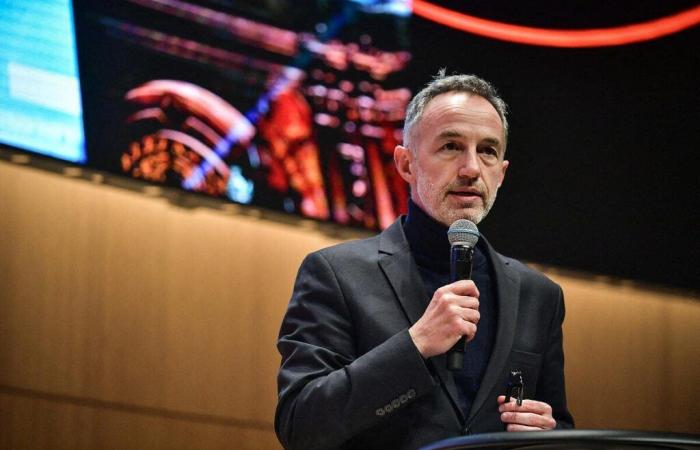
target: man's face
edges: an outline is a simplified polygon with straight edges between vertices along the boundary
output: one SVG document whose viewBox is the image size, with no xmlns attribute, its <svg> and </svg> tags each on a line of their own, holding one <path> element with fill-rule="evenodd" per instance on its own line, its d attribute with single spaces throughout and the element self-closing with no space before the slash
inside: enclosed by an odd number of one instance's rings
<svg viewBox="0 0 700 450">
<path fill-rule="evenodd" d="M 412 200 L 434 219 L 448 226 L 458 219 L 467 219 L 478 224 L 492 207 L 509 163 L 503 159 L 505 146 L 502 121 L 494 107 L 483 97 L 473 94 L 461 92 L 448 92 L 433 98 L 426 106 L 421 119 L 411 129 L 410 149 L 397 145 L 394 156 L 397 168 L 404 179 L 410 184 Z"/>
</svg>

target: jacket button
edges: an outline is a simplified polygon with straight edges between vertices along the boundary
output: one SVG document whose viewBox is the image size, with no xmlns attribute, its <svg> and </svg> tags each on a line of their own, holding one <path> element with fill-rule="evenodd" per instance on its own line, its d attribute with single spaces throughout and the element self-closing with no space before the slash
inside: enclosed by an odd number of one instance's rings
<svg viewBox="0 0 700 450">
<path fill-rule="evenodd" d="M 375 412 L 376 415 L 381 417 L 382 416 L 386 413 L 385 412 L 383 408 L 378 408 Z"/>
<path fill-rule="evenodd" d="M 399 400 L 401 404 L 405 404 L 408 400 L 408 396 L 406 394 L 402 394 L 401 396 L 400 394 Z"/>
<path fill-rule="evenodd" d="M 392 400 L 391 404 L 394 409 L 398 408 L 401 404 L 399 399 L 395 399 L 393 400 Z"/>
<path fill-rule="evenodd" d="M 407 396 L 410 400 L 411 399 L 415 398 L 416 394 L 416 393 L 415 389 L 409 389 L 409 391 L 407 391 Z"/>
<path fill-rule="evenodd" d="M 393 410 L 393 408 L 391 404 L 387 404 L 386 406 L 385 404 L 384 411 L 387 413 L 391 413 Z"/>
</svg>

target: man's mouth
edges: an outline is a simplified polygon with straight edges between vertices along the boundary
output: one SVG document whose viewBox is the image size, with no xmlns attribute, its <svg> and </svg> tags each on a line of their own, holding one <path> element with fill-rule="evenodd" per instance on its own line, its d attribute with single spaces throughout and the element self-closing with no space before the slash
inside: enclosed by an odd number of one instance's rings
<svg viewBox="0 0 700 450">
<path fill-rule="evenodd" d="M 482 195 L 479 191 L 475 190 L 452 190 L 448 192 L 448 195 L 465 200 L 472 200 L 481 199 Z"/>
</svg>

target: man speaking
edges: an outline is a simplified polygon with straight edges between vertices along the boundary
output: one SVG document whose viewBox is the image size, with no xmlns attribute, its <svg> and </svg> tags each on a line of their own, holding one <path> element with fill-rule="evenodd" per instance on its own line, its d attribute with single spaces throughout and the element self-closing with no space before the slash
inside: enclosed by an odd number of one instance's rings
<svg viewBox="0 0 700 450">
<path fill-rule="evenodd" d="M 410 101 L 406 114 L 403 145 L 395 147 L 395 167 L 411 188 L 409 212 L 376 237 L 326 248 L 307 256 L 299 270 L 292 297 L 280 331 L 278 346 L 282 359 L 278 380 L 279 395 L 275 421 L 276 433 L 286 449 L 349 448 L 415 448 L 445 438 L 474 433 L 569 428 L 574 424 L 566 404 L 562 334 L 564 303 L 561 288 L 540 273 L 496 252 L 482 235 L 473 249 L 471 279 L 451 280 L 448 227 L 461 218 L 478 224 L 492 208 L 509 164 L 504 158 L 508 129 L 505 104 L 491 84 L 474 75 L 445 75 L 443 71 Z M 522 378 L 523 402 L 505 397 L 513 371 Z M 462 338 L 467 342 L 460 368 L 448 367 L 448 354 Z"/>
</svg>

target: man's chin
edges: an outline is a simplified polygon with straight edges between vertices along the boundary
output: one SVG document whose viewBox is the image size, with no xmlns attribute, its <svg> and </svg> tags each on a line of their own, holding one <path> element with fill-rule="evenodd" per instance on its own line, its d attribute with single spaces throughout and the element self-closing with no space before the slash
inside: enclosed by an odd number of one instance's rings
<svg viewBox="0 0 700 450">
<path fill-rule="evenodd" d="M 461 219 L 465 219 L 477 224 L 482 221 L 485 216 L 484 208 L 461 208 L 457 210 L 451 210 L 446 214 L 444 216 L 444 220 L 442 221 L 445 225 L 449 226 L 457 220 Z"/>
</svg>

